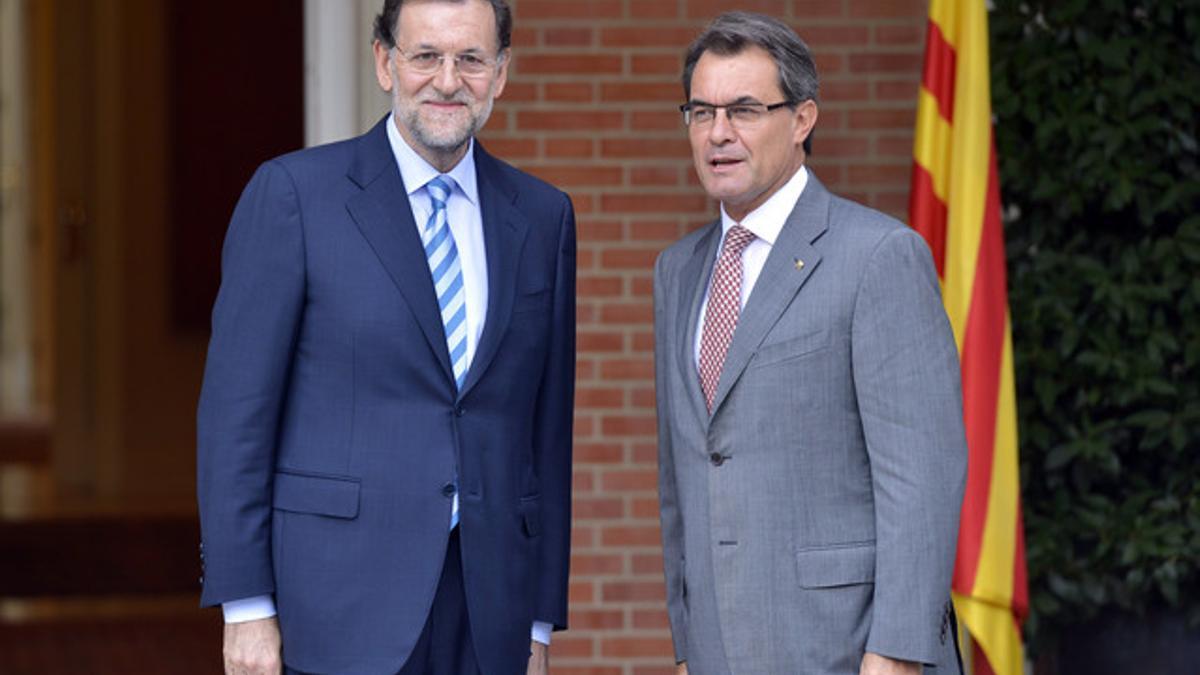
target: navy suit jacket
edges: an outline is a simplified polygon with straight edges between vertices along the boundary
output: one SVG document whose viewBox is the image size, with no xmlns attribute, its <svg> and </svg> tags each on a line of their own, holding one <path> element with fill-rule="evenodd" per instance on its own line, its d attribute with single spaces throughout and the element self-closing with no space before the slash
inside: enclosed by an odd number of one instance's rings
<svg viewBox="0 0 1200 675">
<path fill-rule="evenodd" d="M 529 653 L 529 628 L 535 619 L 566 626 L 569 547 L 574 338 L 575 232 L 572 206 L 564 193 L 499 161 L 474 144 L 486 255 L 489 300 L 482 336 L 462 391 L 456 391 L 433 285 L 403 182 L 386 136 L 386 119 L 360 138 L 282 156 L 259 167 L 236 207 L 224 244 L 222 274 L 198 415 L 198 488 L 204 569 L 202 605 L 274 593 L 288 666 L 312 673 L 394 673 L 402 667 L 422 630 L 438 583 L 447 544 L 453 482 L 458 477 L 464 582 L 475 648 L 484 673 L 523 673 Z"/>
</svg>

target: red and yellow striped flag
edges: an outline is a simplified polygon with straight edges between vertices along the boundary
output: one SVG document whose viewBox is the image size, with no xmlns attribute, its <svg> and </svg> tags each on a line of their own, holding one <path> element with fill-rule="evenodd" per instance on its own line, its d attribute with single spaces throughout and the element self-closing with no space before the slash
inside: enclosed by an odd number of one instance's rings
<svg viewBox="0 0 1200 675">
<path fill-rule="evenodd" d="M 1021 675 L 1024 661 L 1020 627 L 1027 609 L 1024 539 L 1020 504 L 1014 376 L 1000 201 L 991 115 L 986 0 L 931 0 L 923 77 L 918 106 L 910 211 L 911 225 L 923 235 L 933 251 L 962 365 L 964 412 L 969 451 L 968 479 L 962 512 L 952 597 L 966 635 L 964 654 L 975 675 Z"/>
</svg>

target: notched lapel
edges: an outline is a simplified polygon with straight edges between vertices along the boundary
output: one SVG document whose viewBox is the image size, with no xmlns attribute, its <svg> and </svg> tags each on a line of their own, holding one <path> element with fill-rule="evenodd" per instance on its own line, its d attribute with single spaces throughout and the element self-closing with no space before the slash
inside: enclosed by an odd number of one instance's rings
<svg viewBox="0 0 1200 675">
<path fill-rule="evenodd" d="M 510 320 L 516 289 L 516 282 L 521 254 L 530 225 L 525 216 L 515 208 L 516 190 L 503 177 L 493 158 L 485 152 L 477 141 L 475 158 L 481 214 L 486 252 L 488 284 L 488 303 L 482 335 L 459 397 L 464 396 L 478 382 L 496 354 Z"/>
<path fill-rule="evenodd" d="M 679 313 L 676 321 L 679 343 L 676 351 L 688 396 L 699 419 L 706 421 L 709 417 L 695 362 L 694 349 L 698 329 L 699 315 L 706 287 L 716 260 L 716 250 L 721 238 L 720 220 L 707 226 L 707 230 L 697 241 L 691 256 L 683 266 L 679 280 Z"/>
<path fill-rule="evenodd" d="M 714 399 L 714 413 L 721 405 L 770 329 L 780 318 L 805 283 L 817 269 L 821 260 L 821 254 L 812 244 L 828 227 L 829 193 L 810 170 L 807 185 L 789 216 L 769 255 L 741 314 L 728 351 Z"/>
<path fill-rule="evenodd" d="M 454 379 L 432 279 L 404 186 L 386 135 L 386 118 L 360 140 L 358 153 L 348 175 L 363 190 L 347 200 L 347 208 L 352 218 L 412 311 L 421 330 L 450 382 Z"/>
</svg>

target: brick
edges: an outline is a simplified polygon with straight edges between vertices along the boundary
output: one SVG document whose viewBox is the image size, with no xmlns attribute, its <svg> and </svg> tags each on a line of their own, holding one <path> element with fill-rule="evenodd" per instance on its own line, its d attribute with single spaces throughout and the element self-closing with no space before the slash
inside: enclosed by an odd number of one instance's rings
<svg viewBox="0 0 1200 675">
<path fill-rule="evenodd" d="M 923 45 L 925 34 L 925 25 L 894 25 L 886 24 L 874 26 L 874 42 L 879 45 L 890 46 L 908 46 L 919 47 Z"/>
<path fill-rule="evenodd" d="M 847 179 L 856 185 L 871 184 L 900 184 L 911 175 L 911 163 L 895 164 L 888 164 L 872 163 L 870 164 L 854 164 L 847 166 Z"/>
<path fill-rule="evenodd" d="M 552 672 L 556 675 L 623 675 L 623 669 L 619 666 L 590 666 L 562 665 L 558 660 L 558 654 L 554 651 L 555 661 L 555 665 Z"/>
<path fill-rule="evenodd" d="M 571 535 L 572 545 L 576 550 L 589 548 L 595 545 L 596 537 L 596 532 L 594 528 L 575 525 L 572 529 Z M 586 475 L 591 476 L 591 472 Z"/>
<path fill-rule="evenodd" d="M 819 75 L 823 77 L 843 71 L 845 62 L 844 57 L 840 54 L 827 51 L 813 53 L 813 60 Z"/>
<path fill-rule="evenodd" d="M 638 498 L 633 500 L 630 515 L 636 518 L 658 518 L 660 513 L 660 505 L 657 498 Z"/>
<path fill-rule="evenodd" d="M 630 116 L 630 129 L 641 131 L 677 130 L 682 138 L 684 131 L 681 114 L 673 105 L 668 109 L 649 111 L 633 111 Z M 679 97 L 681 100 L 683 94 L 679 93 Z"/>
<path fill-rule="evenodd" d="M 585 437 L 592 436 L 595 431 L 595 422 L 594 418 L 580 411 L 576 411 L 576 415 L 574 421 L 574 435 L 578 437 Z"/>
<path fill-rule="evenodd" d="M 601 532 L 601 545 L 607 547 L 629 548 L 634 547 L 652 547 L 661 545 L 661 536 L 658 526 L 623 526 L 604 528 Z"/>
<path fill-rule="evenodd" d="M 590 492 L 593 490 L 594 482 L 594 477 L 591 472 L 575 471 L 572 477 L 572 491 L 574 494 Z M 573 533 L 573 537 L 581 531 L 576 527 Z M 590 546 L 590 540 L 586 543 Z"/>
<path fill-rule="evenodd" d="M 631 350 L 636 353 L 647 352 L 652 352 L 655 345 L 655 339 L 652 331 L 641 331 L 631 335 Z M 653 406 L 653 393 L 651 390 L 649 399 L 643 399 L 643 392 L 639 390 L 634 392 L 634 397 L 632 403 L 634 407 L 644 407 L 649 408 Z"/>
<path fill-rule="evenodd" d="M 545 153 L 548 158 L 583 158 L 592 156 L 594 152 L 594 142 L 589 138 L 554 138 L 545 140 Z"/>
<path fill-rule="evenodd" d="M 925 18 L 927 10 L 927 3 L 923 0 L 851 0 L 848 4 L 850 16 L 857 18 Z"/>
<path fill-rule="evenodd" d="M 650 380 L 654 377 L 653 362 L 650 358 L 637 358 L 635 359 L 612 359 L 601 362 L 600 367 L 601 376 L 605 381 L 618 380 Z"/>
<path fill-rule="evenodd" d="M 568 622 L 572 630 L 588 629 L 593 630 L 611 630 L 625 628 L 624 612 L 617 610 L 576 610 L 569 613 Z M 555 673 L 562 672 L 556 666 Z"/>
<path fill-rule="evenodd" d="M 652 268 L 659 251 L 655 249 L 611 249 L 602 252 L 600 262 L 605 269 L 637 269 L 642 270 Z"/>
<path fill-rule="evenodd" d="M 518 128 L 522 130 L 578 130 L 619 129 L 624 126 L 623 112 L 617 111 L 585 110 L 527 110 L 517 113 Z"/>
<path fill-rule="evenodd" d="M 678 222 L 674 220 L 635 220 L 630 227 L 630 236 L 633 241 L 654 241 L 673 242 L 680 237 L 681 229 Z M 676 171 L 676 179 L 678 180 L 679 171 Z"/>
<path fill-rule="evenodd" d="M 627 302 L 618 304 L 607 304 L 600 309 L 599 314 L 600 321 L 607 325 L 624 324 L 647 325 L 653 321 L 653 307 L 651 302 Z"/>
<path fill-rule="evenodd" d="M 647 665 L 637 665 L 633 667 L 632 675 L 675 675 L 675 670 L 673 666 Z"/>
<path fill-rule="evenodd" d="M 552 82 L 544 85 L 544 99 L 549 102 L 562 103 L 592 103 L 595 99 L 593 83 L 583 82 Z M 572 114 L 567 112 L 557 114 Z"/>
<path fill-rule="evenodd" d="M 880 52 L 878 53 L 854 53 L 849 55 L 849 72 L 860 74 L 865 73 L 875 74 L 886 73 L 918 73 L 922 70 L 923 56 L 918 52 Z"/>
<path fill-rule="evenodd" d="M 579 297 L 620 297 L 623 292 L 624 281 L 619 277 L 606 276 L 580 275 L 577 280 L 576 290 Z"/>
<path fill-rule="evenodd" d="M 638 187 L 647 186 L 674 186 L 680 184 L 680 169 L 676 166 L 638 166 L 630 168 L 629 179 L 630 184 Z"/>
<path fill-rule="evenodd" d="M 531 27 L 519 26 L 513 28 L 512 39 L 512 45 L 516 48 L 522 48 L 535 46 L 538 44 L 539 32 Z"/>
<path fill-rule="evenodd" d="M 619 221 L 607 220 L 601 220 L 581 219 L 577 224 L 577 231 L 578 240 L 585 243 L 622 241 L 623 237 L 623 227 Z M 564 181 L 560 178 L 560 172 L 551 170 L 544 174 L 550 181 L 560 185 L 572 185 L 572 183 Z M 604 184 L 599 181 L 580 180 L 576 185 L 597 185 Z M 611 185 L 621 184 L 621 180 L 609 180 L 604 182 Z"/>
<path fill-rule="evenodd" d="M 600 100 L 607 102 L 630 102 L 655 101 L 674 102 L 680 99 L 680 89 L 678 84 L 672 81 L 666 82 L 659 81 L 655 82 L 631 82 L 605 83 L 601 84 Z"/>
<path fill-rule="evenodd" d="M 671 75 L 677 77 L 681 76 L 683 65 L 683 55 L 678 53 L 656 54 L 634 54 L 631 59 L 631 70 L 634 75 Z M 650 5 L 658 3 L 652 2 L 638 2 L 637 4 L 645 4 Z M 681 90 L 677 80 L 674 83 L 677 91 Z"/>
<path fill-rule="evenodd" d="M 915 77 L 911 79 L 899 80 L 882 80 L 874 83 L 874 95 L 876 99 L 890 101 L 911 101 L 915 107 L 920 85 L 919 79 Z"/>
<path fill-rule="evenodd" d="M 868 44 L 870 39 L 870 31 L 867 26 L 859 24 L 829 25 L 821 25 L 820 27 L 806 26 L 802 24 L 795 27 L 798 33 L 814 53 L 826 48 L 853 46 L 860 46 Z"/>
<path fill-rule="evenodd" d="M 633 611 L 632 618 L 632 622 L 633 628 L 642 630 L 651 629 L 669 629 L 670 625 L 666 609 L 660 610 L 639 609 Z"/>
<path fill-rule="evenodd" d="M 634 464 L 655 466 L 657 459 L 657 446 L 653 443 L 640 443 L 634 445 L 632 452 Z"/>
<path fill-rule="evenodd" d="M 537 100 L 538 96 L 538 90 L 537 85 L 531 82 L 515 82 L 510 80 L 506 85 L 500 98 L 505 104 L 523 102 L 532 102 Z"/>
<path fill-rule="evenodd" d="M 643 388 L 641 389 L 635 389 L 631 394 L 631 404 L 636 409 L 653 409 L 655 405 L 655 393 L 653 388 Z M 647 343 L 651 350 L 653 346 L 653 335 L 652 334 L 640 334 L 634 337 L 648 337 L 649 339 L 639 341 L 644 344 Z M 639 344 L 635 346 L 635 351 L 640 351 L 637 349 L 643 345 Z"/>
<path fill-rule="evenodd" d="M 484 147 L 491 153 L 507 160 L 537 157 L 537 145 L 536 140 L 529 138 L 503 138 L 490 136 L 482 140 Z"/>
<path fill-rule="evenodd" d="M 704 211 L 707 207 L 706 198 L 702 195 L 662 193 L 646 193 L 642 194 L 605 194 L 600 197 L 603 210 L 608 213 L 621 212 L 644 213 L 680 213 Z"/>
<path fill-rule="evenodd" d="M 592 46 L 595 36 L 594 31 L 590 28 L 558 26 L 551 26 L 544 29 L 542 37 L 543 44 L 547 46 Z"/>
<path fill-rule="evenodd" d="M 690 146 L 681 133 L 677 138 L 630 138 L 604 139 L 601 143 L 601 155 L 607 157 L 625 159 L 639 158 L 662 159 L 690 159 Z"/>
<path fill-rule="evenodd" d="M 587 19 L 622 18 L 622 0 L 519 0 L 515 9 L 516 16 L 514 22 L 518 24 L 525 20 L 534 19 L 540 20 L 551 19 Z"/>
<path fill-rule="evenodd" d="M 784 14 L 786 7 L 786 0 L 687 0 L 686 7 L 686 15 L 691 18 L 710 20 L 722 13 L 733 10 L 739 10 L 763 13 L 773 16 L 780 16 Z"/>
<path fill-rule="evenodd" d="M 622 352 L 624 345 L 624 336 L 617 332 L 577 331 L 577 350 L 584 352 Z M 623 395 L 619 396 L 616 403 L 612 403 L 606 398 L 601 398 L 599 392 L 608 390 L 596 390 L 589 395 L 585 407 L 599 406 L 604 407 L 616 407 L 620 405 Z M 579 399 L 577 390 L 577 403 Z"/>
<path fill-rule="evenodd" d="M 671 25 L 645 25 L 634 24 L 617 27 L 602 28 L 600 39 L 601 45 L 607 47 L 635 47 L 676 48 L 683 51 L 699 34 L 702 27 Z"/>
<path fill-rule="evenodd" d="M 601 583 L 601 596 L 604 602 L 622 601 L 627 602 L 643 602 L 648 603 L 665 601 L 665 589 L 662 581 L 649 582 L 645 581 L 630 582 L 624 581 L 607 581 Z"/>
<path fill-rule="evenodd" d="M 657 489 L 657 472 L 653 470 L 638 469 L 636 470 L 622 470 L 605 472 L 601 479 L 601 483 L 605 492 L 611 491 L 618 492 L 633 492 L 652 491 Z"/>
<path fill-rule="evenodd" d="M 827 80 L 820 85 L 820 96 L 822 103 L 869 100 L 871 88 L 869 83 L 864 80 Z"/>
<path fill-rule="evenodd" d="M 634 279 L 631 284 L 630 291 L 630 295 L 634 297 L 651 297 L 653 289 L 653 282 L 651 277 L 643 277 Z"/>
<path fill-rule="evenodd" d="M 862 158 L 870 153 L 870 143 L 868 138 L 861 134 L 848 134 L 844 135 L 822 134 L 814 138 L 814 151 L 818 153 L 822 159 L 832 157 Z"/>
<path fill-rule="evenodd" d="M 815 18 L 828 18 L 844 16 L 844 0 L 792 0 L 793 10 L 793 15 L 799 20 Z"/>
<path fill-rule="evenodd" d="M 678 0 L 631 0 L 630 5 L 630 17 L 637 19 L 654 19 L 675 18 L 679 16 L 680 9 Z"/>
<path fill-rule="evenodd" d="M 887 157 L 902 157 L 911 160 L 913 154 L 914 140 L 911 134 L 907 134 L 900 136 L 882 136 L 877 138 L 875 142 L 876 153 L 878 157 L 882 158 Z"/>
<path fill-rule="evenodd" d="M 580 356 L 576 362 L 576 378 L 580 380 L 592 379 L 597 369 L 594 361 Z M 577 317 L 579 312 L 577 309 Z"/>
<path fill-rule="evenodd" d="M 537 54 L 518 55 L 516 60 L 517 72 L 522 76 L 541 74 L 571 75 L 575 76 L 609 74 L 621 74 L 623 67 L 622 56 L 610 54 L 570 53 Z M 564 5 L 573 4 L 564 2 Z"/>
<path fill-rule="evenodd" d="M 663 562 L 661 554 L 650 554 L 640 553 L 632 556 L 632 570 L 635 575 L 663 575 Z M 655 500 L 655 517 L 657 514 L 657 500 Z"/>
<path fill-rule="evenodd" d="M 589 603 L 593 601 L 596 596 L 594 584 L 590 581 L 584 582 L 570 581 L 568 589 L 568 599 L 571 604 Z M 556 646 L 559 642 L 555 640 Z"/>
<path fill-rule="evenodd" d="M 621 499 L 607 498 L 576 498 L 573 503 L 572 509 L 574 518 L 582 520 L 597 519 L 612 519 L 621 518 L 624 514 L 624 507 Z M 606 533 L 602 532 L 602 543 L 607 546 Z"/>
<path fill-rule="evenodd" d="M 590 657 L 595 654 L 595 640 L 582 634 L 557 635 L 552 639 L 555 658 Z"/>
<path fill-rule="evenodd" d="M 573 458 L 575 462 L 580 463 L 610 464 L 619 463 L 624 460 L 624 449 L 621 444 L 609 442 L 578 442 L 573 444 Z M 610 406 L 590 404 L 585 406 L 590 408 L 619 407 L 619 403 L 615 406 Z M 579 402 L 577 389 L 577 405 L 585 405 Z M 620 395 L 620 390 L 614 390 Z"/>
<path fill-rule="evenodd" d="M 850 111 L 848 120 L 850 129 L 911 129 L 915 120 L 915 109 L 905 108 L 896 108 L 894 109 L 857 110 Z"/>
</svg>

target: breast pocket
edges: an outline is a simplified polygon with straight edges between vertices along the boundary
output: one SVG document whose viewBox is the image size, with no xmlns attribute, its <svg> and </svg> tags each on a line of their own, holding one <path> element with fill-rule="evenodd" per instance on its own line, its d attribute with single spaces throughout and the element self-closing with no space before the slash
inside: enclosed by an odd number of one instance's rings
<svg viewBox="0 0 1200 675">
<path fill-rule="evenodd" d="M 551 306 L 552 296 L 550 289 L 547 288 L 533 292 L 520 294 L 515 298 L 513 308 L 513 313 L 548 312 Z"/>
<path fill-rule="evenodd" d="M 797 337 L 762 345 L 755 353 L 749 365 L 750 368 L 759 368 L 778 365 L 787 362 L 800 359 L 821 351 L 830 346 L 830 332 L 825 329 L 816 329 Z"/>
</svg>

